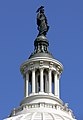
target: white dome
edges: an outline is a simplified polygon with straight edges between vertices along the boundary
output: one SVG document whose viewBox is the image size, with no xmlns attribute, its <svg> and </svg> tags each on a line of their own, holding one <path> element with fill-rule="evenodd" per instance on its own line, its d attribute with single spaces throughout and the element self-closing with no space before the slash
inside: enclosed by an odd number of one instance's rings
<svg viewBox="0 0 83 120">
<path fill-rule="evenodd" d="M 68 118 L 66 117 L 63 117 L 60 115 L 59 114 L 49 113 L 48 112 L 33 112 L 33 113 L 21 114 L 22 115 L 14 116 L 14 117 L 11 117 L 4 120 L 71 120 L 71 119 Z M 72 119 L 72 120 L 74 120 Z"/>
</svg>

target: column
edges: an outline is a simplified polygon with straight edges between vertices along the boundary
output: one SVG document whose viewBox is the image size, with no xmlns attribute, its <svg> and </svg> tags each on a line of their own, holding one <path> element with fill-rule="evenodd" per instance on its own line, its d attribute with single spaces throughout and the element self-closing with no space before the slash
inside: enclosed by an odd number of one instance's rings
<svg viewBox="0 0 83 120">
<path fill-rule="evenodd" d="M 32 93 L 35 93 L 35 69 L 33 69 L 32 72 Z"/>
<path fill-rule="evenodd" d="M 52 72 L 50 68 L 49 70 L 49 74 L 48 72 L 49 80 L 49 93 L 52 93 L 52 76 L 51 72 Z"/>
<path fill-rule="evenodd" d="M 57 89 L 58 89 L 57 93 L 58 95 L 58 99 L 60 96 L 59 85 L 59 76 L 58 74 L 57 81 Z"/>
<path fill-rule="evenodd" d="M 35 77 L 35 83 L 36 81 L 35 86 L 35 91 L 37 94 L 38 91 L 37 90 L 38 86 L 37 88 L 38 85 L 37 80 L 37 74 Z"/>
<path fill-rule="evenodd" d="M 44 92 L 44 87 L 43 74 L 43 68 L 41 68 L 40 71 L 40 92 Z"/>
<path fill-rule="evenodd" d="M 54 74 L 54 95 L 58 97 L 59 99 L 59 78 L 57 72 Z"/>
<path fill-rule="evenodd" d="M 26 97 L 28 97 L 28 85 L 29 79 L 29 75 L 30 74 L 26 73 L 25 81 L 24 92 L 25 92 L 24 95 Z"/>
<path fill-rule="evenodd" d="M 57 73 L 54 73 L 54 95 L 57 96 L 58 95 L 57 92 L 58 94 L 57 90 L 58 92 L 57 87 Z"/>
</svg>

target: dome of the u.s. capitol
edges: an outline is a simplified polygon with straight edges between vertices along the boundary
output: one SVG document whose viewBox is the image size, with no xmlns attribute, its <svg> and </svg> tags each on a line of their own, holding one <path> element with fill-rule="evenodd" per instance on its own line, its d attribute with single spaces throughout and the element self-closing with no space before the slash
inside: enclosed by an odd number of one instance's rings
<svg viewBox="0 0 83 120">
<path fill-rule="evenodd" d="M 30 56 L 28 60 L 23 63 L 20 68 L 20 70 L 23 76 L 24 82 L 24 98 L 21 102 L 19 107 L 18 108 L 14 108 L 8 118 L 4 119 L 5 120 L 76 120 L 72 110 L 69 108 L 68 104 L 63 102 L 60 98 L 60 78 L 63 70 L 63 66 L 59 61 L 55 59 L 49 51 L 48 49 L 49 43 L 46 36 L 47 32 L 49 28 L 46 17 L 44 13 L 44 8 L 42 5 L 37 11 L 37 23 L 39 32 L 37 37 L 34 42 L 34 47 L 35 47 L 33 52 Z"/>
</svg>

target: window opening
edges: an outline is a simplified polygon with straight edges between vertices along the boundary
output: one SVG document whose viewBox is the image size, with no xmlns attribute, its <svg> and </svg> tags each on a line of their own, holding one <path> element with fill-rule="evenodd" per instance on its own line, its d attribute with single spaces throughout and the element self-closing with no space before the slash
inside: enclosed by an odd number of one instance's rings
<svg viewBox="0 0 83 120">
<path fill-rule="evenodd" d="M 29 95 L 32 91 L 32 73 L 30 71 L 29 78 Z"/>
<path fill-rule="evenodd" d="M 54 95 L 54 74 L 52 72 L 52 92 Z"/>
<path fill-rule="evenodd" d="M 40 75 L 38 75 L 38 93 L 40 90 Z"/>
</svg>

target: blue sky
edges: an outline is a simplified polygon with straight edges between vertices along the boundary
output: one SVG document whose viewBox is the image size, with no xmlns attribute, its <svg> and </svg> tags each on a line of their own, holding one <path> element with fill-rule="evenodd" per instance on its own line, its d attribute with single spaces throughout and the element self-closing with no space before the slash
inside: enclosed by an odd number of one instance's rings
<svg viewBox="0 0 83 120">
<path fill-rule="evenodd" d="M 45 12 L 48 19 L 48 23 L 50 27 L 47 36 L 48 39 L 50 44 L 49 48 L 50 52 L 54 55 L 54 57 L 62 63 L 64 67 L 64 70 L 61 77 L 60 84 L 61 99 L 65 102 L 69 103 L 69 107 L 73 110 L 77 120 L 82 120 L 83 118 L 83 64 L 83 4 L 82 0 L 47 0 L 15 0 L 0 0 L 0 119 L 6 118 L 10 113 L 12 109 L 18 107 L 20 103 L 24 96 L 24 92 L 23 83 L 24 83 L 23 78 L 20 72 L 20 66 L 24 61 L 28 59 L 29 56 L 34 49 L 33 43 L 38 33 L 37 29 L 36 20 L 36 9 L 42 5 L 46 6 L 45 7 Z"/>
</svg>

